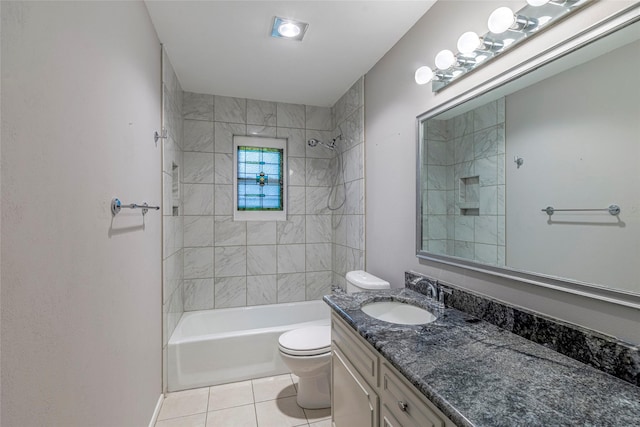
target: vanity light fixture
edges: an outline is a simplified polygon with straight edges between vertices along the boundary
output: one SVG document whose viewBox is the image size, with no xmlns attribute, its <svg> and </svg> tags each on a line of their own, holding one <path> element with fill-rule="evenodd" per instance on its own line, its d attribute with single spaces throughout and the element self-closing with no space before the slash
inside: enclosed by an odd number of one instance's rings
<svg viewBox="0 0 640 427">
<path fill-rule="evenodd" d="M 284 18 L 275 16 L 272 27 L 271 36 L 275 38 L 280 38 L 299 41 L 302 41 L 308 27 L 308 23 L 292 19 Z"/>
<path fill-rule="evenodd" d="M 445 87 L 459 77 L 471 71 L 525 39 L 538 32 L 549 24 L 567 15 L 593 0 L 526 0 L 528 4 L 516 12 L 506 6 L 500 7 L 493 11 L 487 21 L 488 32 L 481 37 L 477 32 L 469 31 L 462 34 L 457 41 L 457 54 L 447 49 L 438 52 L 434 59 L 435 69 L 425 65 L 418 68 L 415 73 L 414 78 L 417 84 L 423 85 L 432 81 L 432 91 L 436 92 Z"/>
</svg>

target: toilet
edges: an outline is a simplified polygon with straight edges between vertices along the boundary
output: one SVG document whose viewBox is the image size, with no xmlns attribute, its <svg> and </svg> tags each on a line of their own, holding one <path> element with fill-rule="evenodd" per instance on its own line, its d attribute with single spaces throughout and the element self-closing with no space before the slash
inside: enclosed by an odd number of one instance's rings
<svg viewBox="0 0 640 427">
<path fill-rule="evenodd" d="M 299 378 L 297 394 L 297 403 L 301 408 L 312 409 L 329 408 L 331 403 L 330 397 L 331 355 L 331 328 L 329 324 L 325 326 L 311 326 L 291 330 L 280 335 L 278 342 L 279 346 L 280 356 L 291 372 Z M 389 283 L 366 272 L 359 270 L 348 272 L 346 276 L 347 284 L 347 293 L 353 293 L 368 290 L 390 289 Z"/>
</svg>

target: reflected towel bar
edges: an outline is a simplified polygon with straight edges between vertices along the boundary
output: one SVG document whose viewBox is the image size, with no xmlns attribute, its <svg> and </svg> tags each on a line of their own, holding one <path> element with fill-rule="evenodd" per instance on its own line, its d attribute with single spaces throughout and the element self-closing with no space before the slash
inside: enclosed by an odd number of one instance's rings
<svg viewBox="0 0 640 427">
<path fill-rule="evenodd" d="M 111 202 L 111 211 L 113 216 L 118 214 L 122 208 L 135 209 L 142 209 L 142 214 L 145 215 L 149 209 L 158 210 L 161 208 L 158 206 L 149 206 L 145 201 L 141 204 L 130 204 L 126 205 L 121 203 L 121 202 L 118 198 L 114 198 Z"/>
<path fill-rule="evenodd" d="M 542 212 L 546 212 L 549 216 L 553 215 L 556 211 L 560 212 L 561 211 L 608 211 L 611 215 L 615 216 L 620 214 L 622 208 L 615 204 L 611 204 L 608 208 L 604 209 L 557 209 L 551 206 L 541 209 Z"/>
</svg>

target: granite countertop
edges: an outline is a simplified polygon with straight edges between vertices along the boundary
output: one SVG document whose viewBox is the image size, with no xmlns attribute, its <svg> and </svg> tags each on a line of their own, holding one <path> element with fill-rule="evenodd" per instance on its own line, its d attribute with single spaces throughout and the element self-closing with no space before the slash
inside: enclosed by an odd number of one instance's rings
<svg viewBox="0 0 640 427">
<path fill-rule="evenodd" d="M 396 289 L 353 294 L 335 293 L 324 297 L 325 302 L 380 353 L 439 409 L 458 426 L 640 426 L 640 388 L 470 315 L 447 307 L 435 322 L 424 325 L 397 325 L 375 319 L 363 313 L 360 308 L 363 304 L 374 301 L 397 300 L 428 308 L 430 304 L 424 295 L 407 289 Z"/>
</svg>

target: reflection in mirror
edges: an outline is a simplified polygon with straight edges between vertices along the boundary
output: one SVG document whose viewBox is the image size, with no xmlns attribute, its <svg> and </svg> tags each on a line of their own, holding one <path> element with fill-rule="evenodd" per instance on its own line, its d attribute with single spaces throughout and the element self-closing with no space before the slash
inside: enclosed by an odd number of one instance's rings
<svg viewBox="0 0 640 427">
<path fill-rule="evenodd" d="M 523 274 L 638 295 L 640 290 L 640 138 L 640 24 L 636 22 L 612 34 L 481 96 L 434 115 L 427 114 L 420 118 L 421 156 L 418 187 L 420 196 L 418 256 L 464 266 L 503 275 Z M 612 203 L 621 206 L 620 214 L 610 214 L 607 209 Z M 548 205 L 558 209 L 551 215 L 544 211 Z"/>
</svg>

